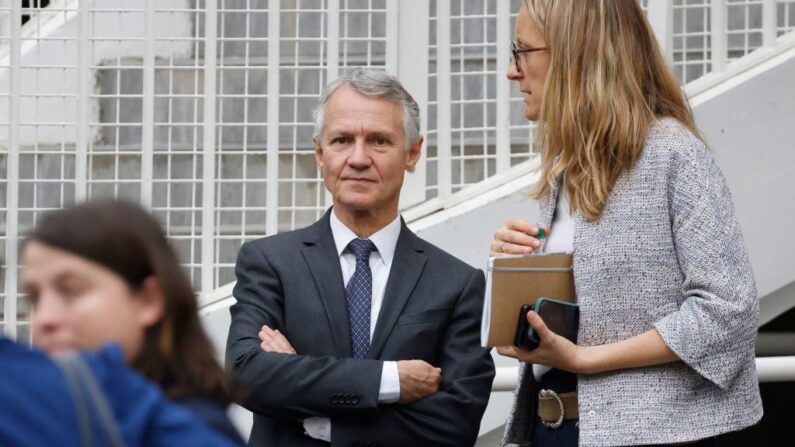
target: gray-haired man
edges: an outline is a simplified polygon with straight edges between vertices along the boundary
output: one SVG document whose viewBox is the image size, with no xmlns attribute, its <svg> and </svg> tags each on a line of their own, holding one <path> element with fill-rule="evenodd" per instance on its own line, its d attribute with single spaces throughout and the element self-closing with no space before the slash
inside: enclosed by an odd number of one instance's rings
<svg viewBox="0 0 795 447">
<path fill-rule="evenodd" d="M 495 372 L 489 353 L 479 346 L 479 326 L 484 286 L 484 274 L 412 234 L 398 215 L 399 195 L 405 172 L 412 170 L 420 156 L 419 110 L 416 103 L 395 78 L 380 71 L 355 69 L 325 88 L 315 114 L 316 157 L 334 205 L 321 220 L 306 228 L 247 243 L 241 248 L 236 267 L 237 282 L 227 351 L 228 361 L 238 380 L 252 390 L 245 404 L 255 415 L 250 444 L 265 446 L 411 446 L 473 446 Z"/>
</svg>

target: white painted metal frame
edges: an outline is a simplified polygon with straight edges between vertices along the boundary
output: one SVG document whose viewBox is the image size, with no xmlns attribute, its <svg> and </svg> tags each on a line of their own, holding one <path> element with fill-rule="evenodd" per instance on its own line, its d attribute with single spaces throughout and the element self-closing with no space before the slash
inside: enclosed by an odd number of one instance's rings
<svg viewBox="0 0 795 447">
<path fill-rule="evenodd" d="M 349 65 L 362 63 L 397 74 L 420 103 L 423 130 L 433 143 L 434 157 L 423 158 L 405 191 L 406 216 L 414 218 L 448 207 L 474 194 L 522 175 L 526 165 L 516 165 L 531 157 L 532 128 L 518 111 L 521 101 L 504 75 L 510 58 L 511 23 L 518 1 L 458 0 L 323 0 L 309 4 L 299 0 L 293 10 L 280 0 L 202 1 L 194 7 L 176 0 L 148 0 L 138 3 L 56 0 L 48 14 L 62 14 L 58 22 L 20 27 L 22 9 L 18 1 L 5 2 L 8 16 L 7 45 L 0 45 L 0 56 L 8 59 L 7 137 L 5 256 L 5 329 L 13 334 L 18 326 L 17 240 L 20 232 L 45 209 L 38 202 L 40 185 L 61 184 L 60 203 L 106 194 L 135 194 L 165 220 L 174 239 L 190 245 L 186 266 L 201 277 L 197 284 L 205 294 L 227 281 L 234 261 L 228 257 L 229 245 L 296 226 L 331 203 L 316 172 L 305 173 L 312 147 L 294 137 L 311 125 L 304 111 L 322 87 Z M 715 0 L 708 2 L 641 1 L 667 56 L 688 82 L 687 66 L 696 65 L 704 72 L 730 67 L 728 37 L 732 33 L 763 35 L 761 45 L 770 47 L 783 40 L 776 35 L 794 28 L 795 0 Z M 25 73 L 58 70 L 78 74 L 74 93 L 48 92 L 45 87 L 28 94 Z M 75 99 L 75 116 L 25 116 L 26 104 L 53 97 Z M 48 63 L 45 59 L 27 67 L 22 58 L 58 43 L 77 45 L 74 60 Z M 475 186 L 454 177 L 454 164 L 472 160 L 483 163 L 481 175 L 487 178 Z M 730 30 L 733 8 L 762 10 L 761 24 Z M 267 34 L 250 34 L 251 20 L 246 19 L 244 35 L 233 25 L 235 16 L 267 13 Z M 159 12 L 186 14 L 198 30 L 173 34 Z M 461 108 L 484 106 L 483 122 L 453 121 L 453 104 Z M 468 98 L 457 83 L 469 76 L 489 85 L 482 98 Z M 308 14 L 320 15 L 319 30 L 304 29 L 289 37 L 289 15 L 297 23 Z M 61 173 L 45 178 L 37 174 L 44 156 L 60 157 Z M 197 83 L 192 93 L 172 88 L 177 72 L 192 72 Z M 75 130 L 73 139 L 46 143 L 59 149 L 49 150 L 43 139 L 55 128 Z M 242 168 L 239 178 L 223 178 L 226 156 L 237 157 Z M 193 118 L 175 119 L 172 102 L 194 102 Z M 703 26 L 687 30 L 679 24 L 691 14 L 703 14 Z M 170 133 L 192 131 L 197 134 L 180 149 Z M 267 87 L 253 93 L 254 73 L 266 69 Z M 171 190 L 187 185 L 191 192 L 182 202 L 171 202 Z M 178 158 L 190 168 L 186 178 L 170 173 Z M 473 50 L 474 69 L 461 70 L 461 55 Z M 113 78 L 108 92 L 97 92 L 97 75 Z M 462 34 L 472 22 L 484 27 L 472 41 Z M 140 20 L 140 26 L 117 30 L 103 20 L 121 23 Z M 132 160 L 141 177 L 129 177 L 121 160 Z M 465 134 L 473 138 L 465 144 L 484 150 L 458 154 Z M 140 141 L 122 142 L 117 137 L 140 129 Z M 233 132 L 242 132 L 242 142 L 230 150 L 227 140 Z M 225 54 L 224 47 L 245 44 L 245 54 Z M 230 205 L 225 202 L 230 191 L 240 191 L 244 198 Z M 168 183 L 168 200 L 158 202 L 158 187 Z M 20 162 L 32 159 L 35 173 L 21 172 Z M 25 189 L 33 189 L 33 203 L 19 203 Z M 204 55 L 186 51 L 204 39 Z M 687 60 L 688 42 L 704 41 Z M 249 206 L 248 198 L 262 190 L 261 204 Z M 230 118 L 228 108 L 240 106 L 242 118 Z M 168 159 L 168 175 L 157 174 L 162 159 Z M 262 174 L 251 175 L 252 159 L 262 166 Z M 64 165 L 74 157 L 74 173 L 64 174 Z M 287 62 L 291 56 L 284 43 L 294 44 L 296 61 Z M 241 215 L 239 223 L 230 224 L 225 213 Z M 164 143 L 157 128 L 168 127 L 169 135 Z M 120 117 L 133 102 L 136 115 Z M 300 197 L 311 190 L 319 197 L 308 201 Z M 246 216 L 252 209 L 263 216 L 261 221 Z M 252 141 L 254 131 L 263 131 L 263 141 Z M 262 101 L 262 110 L 255 110 L 249 100 Z M 159 106 L 161 98 L 168 101 L 168 114 Z M 63 192 L 64 185 L 75 188 L 72 196 Z M 224 89 L 233 84 L 243 88 L 230 92 Z M 310 89 L 299 78 L 312 78 Z M 100 117 L 97 104 L 108 106 Z M 161 91 L 165 78 L 170 83 L 166 92 Z M 132 84 L 122 77 L 137 76 Z M 190 214 L 187 220 L 171 216 Z"/>
<path fill-rule="evenodd" d="M 280 127 L 273 123 L 279 123 L 279 97 L 280 85 L 279 72 L 280 62 L 281 0 L 269 0 L 268 15 L 269 24 L 268 31 L 268 90 L 267 113 L 268 128 L 267 137 L 267 196 L 266 203 L 268 207 L 266 214 L 266 230 L 268 234 L 274 234 L 278 231 L 279 168 L 279 143 Z"/>
<path fill-rule="evenodd" d="M 6 274 L 5 283 L 4 323 L 3 328 L 6 334 L 13 338 L 17 336 L 17 316 L 18 236 L 19 170 L 19 151 L 17 150 L 19 139 L 20 111 L 21 45 L 21 2 L 12 1 L 10 13 L 10 45 L 9 92 L 11 96 L 9 103 L 9 141 L 7 159 L 7 200 L 5 254 Z"/>
<path fill-rule="evenodd" d="M 204 123 L 203 127 L 202 184 L 201 273 L 201 291 L 211 291 L 216 285 L 214 281 L 216 276 L 215 267 L 215 245 L 216 227 L 215 210 L 216 198 L 215 194 L 216 166 L 216 100 L 217 70 L 218 0 L 205 0 L 205 29 L 204 86 L 203 113 Z"/>
</svg>

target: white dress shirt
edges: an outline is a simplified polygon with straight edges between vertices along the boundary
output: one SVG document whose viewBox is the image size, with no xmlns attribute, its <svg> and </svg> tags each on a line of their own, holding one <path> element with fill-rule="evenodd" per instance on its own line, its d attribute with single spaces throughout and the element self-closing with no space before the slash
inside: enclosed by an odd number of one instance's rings
<svg viewBox="0 0 795 447">
<path fill-rule="evenodd" d="M 385 290 L 401 229 L 401 222 L 399 214 L 393 221 L 369 237 L 378 250 L 371 252 L 369 263 L 372 275 L 372 293 L 370 327 L 370 339 L 372 340 L 378 317 L 383 301 Z M 332 209 L 330 216 L 330 223 L 332 234 L 340 261 L 344 284 L 346 286 L 354 273 L 356 266 L 355 254 L 346 250 L 349 243 L 357 238 L 356 234 L 341 222 Z M 398 401 L 400 396 L 400 383 L 397 362 L 393 361 L 384 361 L 383 365 L 378 399 L 379 403 L 393 403 Z M 323 417 L 312 417 L 304 420 L 303 425 L 307 435 L 313 438 L 330 442 L 331 438 L 331 422 L 329 418 Z"/>
<path fill-rule="evenodd" d="M 573 252 L 574 222 L 570 212 L 570 208 L 564 181 L 561 189 L 557 201 L 549 236 L 544 245 L 543 252 L 548 253 Z M 532 368 L 536 381 L 540 381 L 542 376 L 552 368 L 544 365 L 533 364 Z"/>
</svg>

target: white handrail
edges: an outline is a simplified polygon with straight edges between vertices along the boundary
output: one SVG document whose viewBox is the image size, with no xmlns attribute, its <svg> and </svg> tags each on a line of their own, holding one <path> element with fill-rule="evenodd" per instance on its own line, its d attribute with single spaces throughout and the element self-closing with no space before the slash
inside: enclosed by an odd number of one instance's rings
<svg viewBox="0 0 795 447">
<path fill-rule="evenodd" d="M 784 356 L 780 357 L 756 357 L 756 366 L 759 382 L 765 383 L 774 382 L 784 382 L 795 381 L 795 356 Z M 497 367 L 494 381 L 492 387 L 492 392 L 512 392 L 516 384 L 518 376 L 518 366 L 510 367 Z"/>
</svg>

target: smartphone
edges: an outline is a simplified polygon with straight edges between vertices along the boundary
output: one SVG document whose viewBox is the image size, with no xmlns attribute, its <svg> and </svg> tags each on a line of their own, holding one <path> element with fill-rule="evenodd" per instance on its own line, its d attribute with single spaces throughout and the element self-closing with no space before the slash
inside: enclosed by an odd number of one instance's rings
<svg viewBox="0 0 795 447">
<path fill-rule="evenodd" d="M 531 340 L 528 336 L 532 329 L 527 320 L 527 314 L 529 311 L 534 309 L 534 305 L 526 304 L 521 306 L 518 319 L 517 327 L 514 339 L 514 345 L 525 350 L 532 350 L 538 347 L 538 340 Z"/>
<path fill-rule="evenodd" d="M 579 305 L 548 298 L 538 298 L 533 309 L 542 319 L 551 331 L 568 339 L 576 344 L 579 324 Z M 538 335 L 531 326 L 529 327 L 527 337 L 530 345 L 534 344 L 537 346 L 540 341 Z"/>
</svg>

